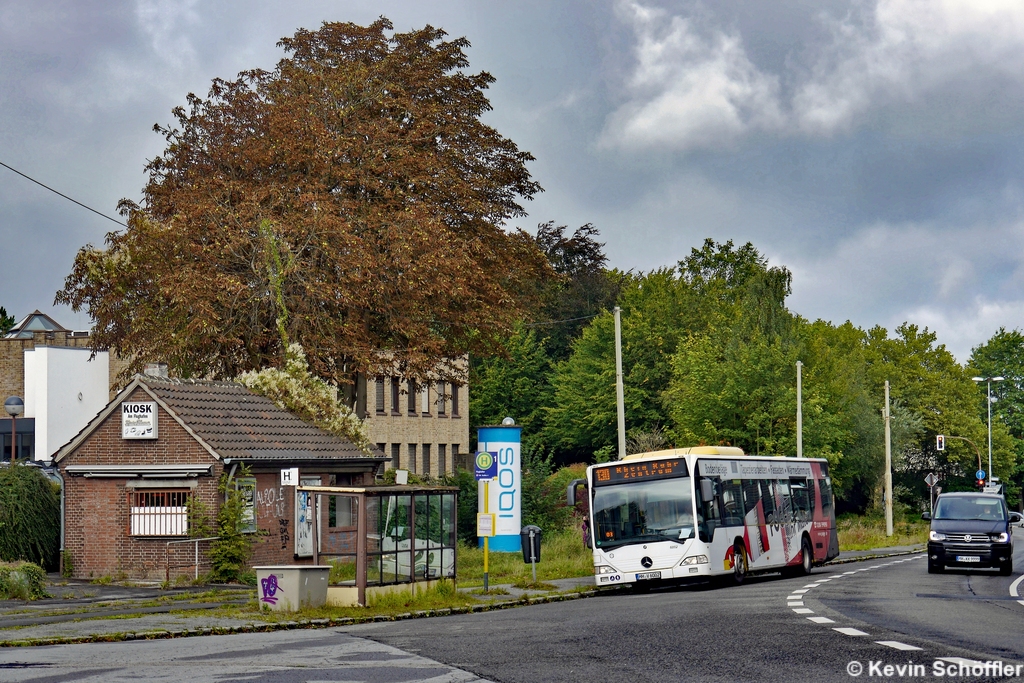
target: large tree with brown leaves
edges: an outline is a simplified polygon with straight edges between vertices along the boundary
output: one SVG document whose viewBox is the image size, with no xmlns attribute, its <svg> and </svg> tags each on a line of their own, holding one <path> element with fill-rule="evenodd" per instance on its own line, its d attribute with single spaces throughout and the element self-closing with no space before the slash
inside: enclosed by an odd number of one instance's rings
<svg viewBox="0 0 1024 683">
<path fill-rule="evenodd" d="M 521 316 L 537 281 L 552 273 L 544 257 L 526 233 L 504 231 L 505 220 L 525 214 L 519 202 L 541 191 L 525 166 L 533 157 L 480 120 L 490 106 L 484 92 L 494 80 L 489 73 L 467 74 L 466 39 L 446 40 L 444 31 L 432 27 L 396 34 L 385 17 L 369 26 L 327 22 L 317 31 L 301 30 L 278 44 L 287 52 L 274 71 L 248 70 L 233 81 L 215 80 L 206 99 L 189 94 L 187 106 L 174 109 L 175 126 L 155 128 L 166 138 L 166 151 L 146 165 L 149 176 L 141 205 L 122 201 L 129 228 L 108 235 L 106 249 L 82 248 L 56 301 L 90 313 L 95 322 L 94 347 L 113 349 L 136 361 L 165 360 L 183 376 L 234 376 L 243 371 L 281 363 L 287 342 L 300 341 L 316 374 L 343 382 L 354 371 L 374 373 L 398 368 L 412 376 L 435 374 L 455 379 L 463 371 L 447 360 L 492 349 Z"/>
</svg>

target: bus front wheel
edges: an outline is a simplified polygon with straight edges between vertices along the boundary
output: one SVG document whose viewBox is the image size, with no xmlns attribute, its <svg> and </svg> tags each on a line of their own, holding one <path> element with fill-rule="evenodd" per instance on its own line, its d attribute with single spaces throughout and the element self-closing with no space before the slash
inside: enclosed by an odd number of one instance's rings
<svg viewBox="0 0 1024 683">
<path fill-rule="evenodd" d="M 746 577 L 748 572 L 747 557 L 744 546 L 742 542 L 737 541 L 734 546 L 733 565 L 733 579 L 736 584 L 741 584 Z"/>
</svg>

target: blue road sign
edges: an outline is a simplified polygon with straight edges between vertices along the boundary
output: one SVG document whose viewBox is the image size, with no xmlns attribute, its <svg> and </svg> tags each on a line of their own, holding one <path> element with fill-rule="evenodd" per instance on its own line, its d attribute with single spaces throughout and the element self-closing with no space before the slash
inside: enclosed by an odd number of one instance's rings
<svg viewBox="0 0 1024 683">
<path fill-rule="evenodd" d="M 985 479 L 986 474 L 984 470 L 979 469 L 976 473 L 976 478 L 979 479 Z"/>
<path fill-rule="evenodd" d="M 497 475 L 497 454 L 485 451 L 479 451 L 475 457 L 475 476 L 476 480 L 494 479 Z"/>
</svg>

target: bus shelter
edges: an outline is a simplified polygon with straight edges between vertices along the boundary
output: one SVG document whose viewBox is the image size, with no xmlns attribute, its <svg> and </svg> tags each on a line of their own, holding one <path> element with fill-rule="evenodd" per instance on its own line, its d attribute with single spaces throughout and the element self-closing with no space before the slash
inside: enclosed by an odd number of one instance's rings
<svg viewBox="0 0 1024 683">
<path fill-rule="evenodd" d="M 351 487 L 325 486 L 299 486 L 300 507 L 310 516 L 314 552 L 313 565 L 326 564 L 331 566 L 327 603 L 336 606 L 366 606 L 368 598 L 391 592 L 424 590 L 440 580 L 456 578 L 457 518 L 458 487 L 413 485 Z"/>
</svg>

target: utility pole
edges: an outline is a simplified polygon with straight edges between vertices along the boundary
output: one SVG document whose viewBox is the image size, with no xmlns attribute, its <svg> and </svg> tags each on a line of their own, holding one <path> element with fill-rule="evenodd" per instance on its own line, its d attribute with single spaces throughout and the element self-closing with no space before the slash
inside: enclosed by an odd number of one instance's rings
<svg viewBox="0 0 1024 683">
<path fill-rule="evenodd" d="M 884 422 L 885 444 L 885 503 L 886 535 L 890 538 L 893 534 L 893 504 L 892 497 L 893 493 L 892 480 L 891 441 L 891 432 L 890 423 L 891 419 L 890 408 L 889 381 L 885 380 L 885 399 Z"/>
<path fill-rule="evenodd" d="M 626 441 L 624 407 L 624 393 L 622 371 L 621 334 L 620 307 L 616 306 L 613 310 L 614 314 L 615 338 L 616 387 L 618 441 L 618 459 L 623 459 L 626 455 Z"/>
<path fill-rule="evenodd" d="M 797 402 L 796 422 L 797 426 L 796 443 L 797 457 L 803 457 L 802 419 L 802 362 L 798 360 L 796 363 L 796 380 Z"/>
</svg>

